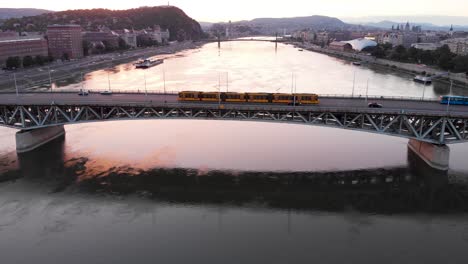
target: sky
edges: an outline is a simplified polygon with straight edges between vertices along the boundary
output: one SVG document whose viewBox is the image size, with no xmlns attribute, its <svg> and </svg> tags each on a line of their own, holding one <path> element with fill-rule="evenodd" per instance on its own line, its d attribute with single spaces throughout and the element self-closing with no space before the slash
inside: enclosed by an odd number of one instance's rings
<svg viewBox="0 0 468 264">
<path fill-rule="evenodd" d="M 336 17 L 394 16 L 419 15 L 468 16 L 468 0 L 388 0 L 383 5 L 381 0 L 289 0 L 229 0 L 174 0 L 169 3 L 179 7 L 190 16 L 199 21 L 210 22 L 247 20 L 260 17 L 287 17 L 317 15 L 324 15 Z M 142 6 L 168 5 L 168 1 L 148 0 L 133 0 L 129 1 L 113 0 L 72 0 L 14 0 L 0 0 L 0 7 L 7 8 L 39 8 L 57 11 L 70 9 L 97 8 L 120 9 L 136 8 Z"/>
</svg>

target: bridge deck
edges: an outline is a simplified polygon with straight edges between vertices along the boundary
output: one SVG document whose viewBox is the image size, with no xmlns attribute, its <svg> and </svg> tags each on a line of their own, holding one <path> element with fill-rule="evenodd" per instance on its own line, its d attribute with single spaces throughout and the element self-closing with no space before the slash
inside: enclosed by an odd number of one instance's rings
<svg viewBox="0 0 468 264">
<path fill-rule="evenodd" d="M 274 109 L 279 107 L 283 109 L 293 108 L 297 110 L 324 109 L 348 110 L 377 113 L 396 112 L 417 113 L 440 116 L 455 116 L 468 117 L 468 106 L 456 105 L 451 105 L 447 113 L 447 105 L 443 105 L 436 101 L 430 101 L 399 99 L 387 99 L 383 98 L 366 100 L 364 97 L 356 98 L 322 97 L 319 105 L 305 105 L 293 107 L 279 104 L 221 103 L 226 106 L 237 107 L 260 107 L 263 109 Z M 115 93 L 111 95 L 102 95 L 98 93 L 91 93 L 87 96 L 80 96 L 76 93 L 37 93 L 21 94 L 17 96 L 13 93 L 0 94 L 0 105 L 49 105 L 53 102 L 58 105 L 85 105 L 108 106 L 106 105 L 119 106 L 137 105 L 146 106 L 156 106 L 166 103 L 172 106 L 180 106 L 196 104 L 206 106 L 213 106 L 217 107 L 218 102 L 178 102 L 176 94 L 157 94 L 131 93 Z M 370 102 L 377 102 L 383 105 L 383 108 L 377 109 L 376 108 L 370 109 L 367 104 Z"/>
<path fill-rule="evenodd" d="M 43 127 L 76 123 L 117 120 L 178 118 L 185 119 L 240 120 L 296 123 L 349 129 L 415 139 L 426 142 L 437 144 L 459 143 L 468 141 L 468 106 L 451 106 L 447 112 L 447 105 L 442 105 L 436 101 L 426 101 L 418 100 L 377 98 L 366 102 L 365 98 L 353 98 L 321 97 L 319 105 L 292 106 L 272 104 L 232 103 L 223 103 L 219 106 L 217 102 L 208 103 L 204 102 L 178 102 L 176 95 L 122 93 L 110 95 L 104 95 L 93 93 L 87 96 L 80 96 L 76 93 L 33 93 L 17 95 L 13 94 L 0 94 L 0 125 L 21 129 L 35 129 Z M 382 104 L 384 108 L 369 108 L 367 102 L 377 102 Z"/>
</svg>

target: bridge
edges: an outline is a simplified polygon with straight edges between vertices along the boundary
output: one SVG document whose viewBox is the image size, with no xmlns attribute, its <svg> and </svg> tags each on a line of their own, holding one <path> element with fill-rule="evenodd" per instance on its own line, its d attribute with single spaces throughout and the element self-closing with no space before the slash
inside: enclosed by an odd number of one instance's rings
<svg viewBox="0 0 468 264">
<path fill-rule="evenodd" d="M 406 138 L 410 139 L 409 147 L 417 152 L 425 152 L 420 156 L 435 168 L 447 169 L 449 150 L 446 144 L 463 143 L 468 141 L 468 106 L 444 105 L 434 100 L 424 100 L 413 98 L 391 98 L 375 97 L 371 98 L 339 96 L 320 96 L 321 105 L 310 105 L 294 106 L 271 104 L 206 102 L 179 102 L 177 94 L 141 93 L 114 93 L 110 95 L 102 95 L 96 92 L 86 96 L 80 96 L 75 92 L 50 92 L 18 94 L 8 93 L 0 94 L 0 125 L 21 130 L 17 134 L 17 152 L 24 152 L 32 150 L 65 133 L 62 125 L 81 123 L 126 120 L 175 119 L 228 120 L 287 123 L 329 127 L 375 133 Z M 369 108 L 367 102 L 379 102 L 384 108 Z"/>
</svg>

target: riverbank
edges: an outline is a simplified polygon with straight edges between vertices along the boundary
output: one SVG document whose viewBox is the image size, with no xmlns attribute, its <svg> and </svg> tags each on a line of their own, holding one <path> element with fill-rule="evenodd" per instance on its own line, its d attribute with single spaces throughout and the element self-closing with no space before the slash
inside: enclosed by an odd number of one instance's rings
<svg viewBox="0 0 468 264">
<path fill-rule="evenodd" d="M 172 54 L 186 50 L 199 48 L 205 44 L 205 42 L 178 42 L 167 46 L 142 48 L 130 50 L 123 52 L 117 52 L 91 56 L 78 60 L 61 63 L 60 61 L 44 67 L 38 67 L 30 69 L 24 69 L 14 72 L 5 72 L 0 75 L 0 90 L 5 91 L 15 91 L 15 76 L 16 78 L 16 85 L 20 91 L 27 91 L 41 89 L 50 89 L 51 82 L 55 88 L 57 83 L 66 80 L 80 78 L 81 75 L 98 70 L 113 67 L 117 65 L 131 62 L 144 57 L 150 57 L 165 54 Z"/>
<path fill-rule="evenodd" d="M 398 62 L 384 59 L 379 59 L 369 55 L 351 52 L 343 52 L 320 47 L 316 45 L 297 42 L 288 42 L 285 44 L 293 45 L 308 50 L 351 61 L 359 61 L 368 64 L 387 68 L 393 70 L 400 71 L 407 74 L 417 75 L 426 73 L 430 75 L 440 75 L 447 74 L 445 71 L 425 65 Z M 449 83 L 451 79 L 456 84 L 465 86 L 468 85 L 468 79 L 466 74 L 460 73 L 450 73 L 444 77 L 437 78 L 438 81 Z"/>
</svg>

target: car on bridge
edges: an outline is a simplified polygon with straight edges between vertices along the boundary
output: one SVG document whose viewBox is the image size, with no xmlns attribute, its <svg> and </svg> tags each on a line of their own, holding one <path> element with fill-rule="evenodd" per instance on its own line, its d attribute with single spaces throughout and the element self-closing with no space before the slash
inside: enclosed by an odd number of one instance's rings
<svg viewBox="0 0 468 264">
<path fill-rule="evenodd" d="M 80 90 L 78 94 L 80 96 L 88 96 L 89 95 L 89 91 L 84 89 L 80 89 Z"/>
<path fill-rule="evenodd" d="M 379 103 L 375 102 L 372 102 L 368 104 L 368 107 L 371 108 L 383 108 L 383 105 Z"/>
</svg>

